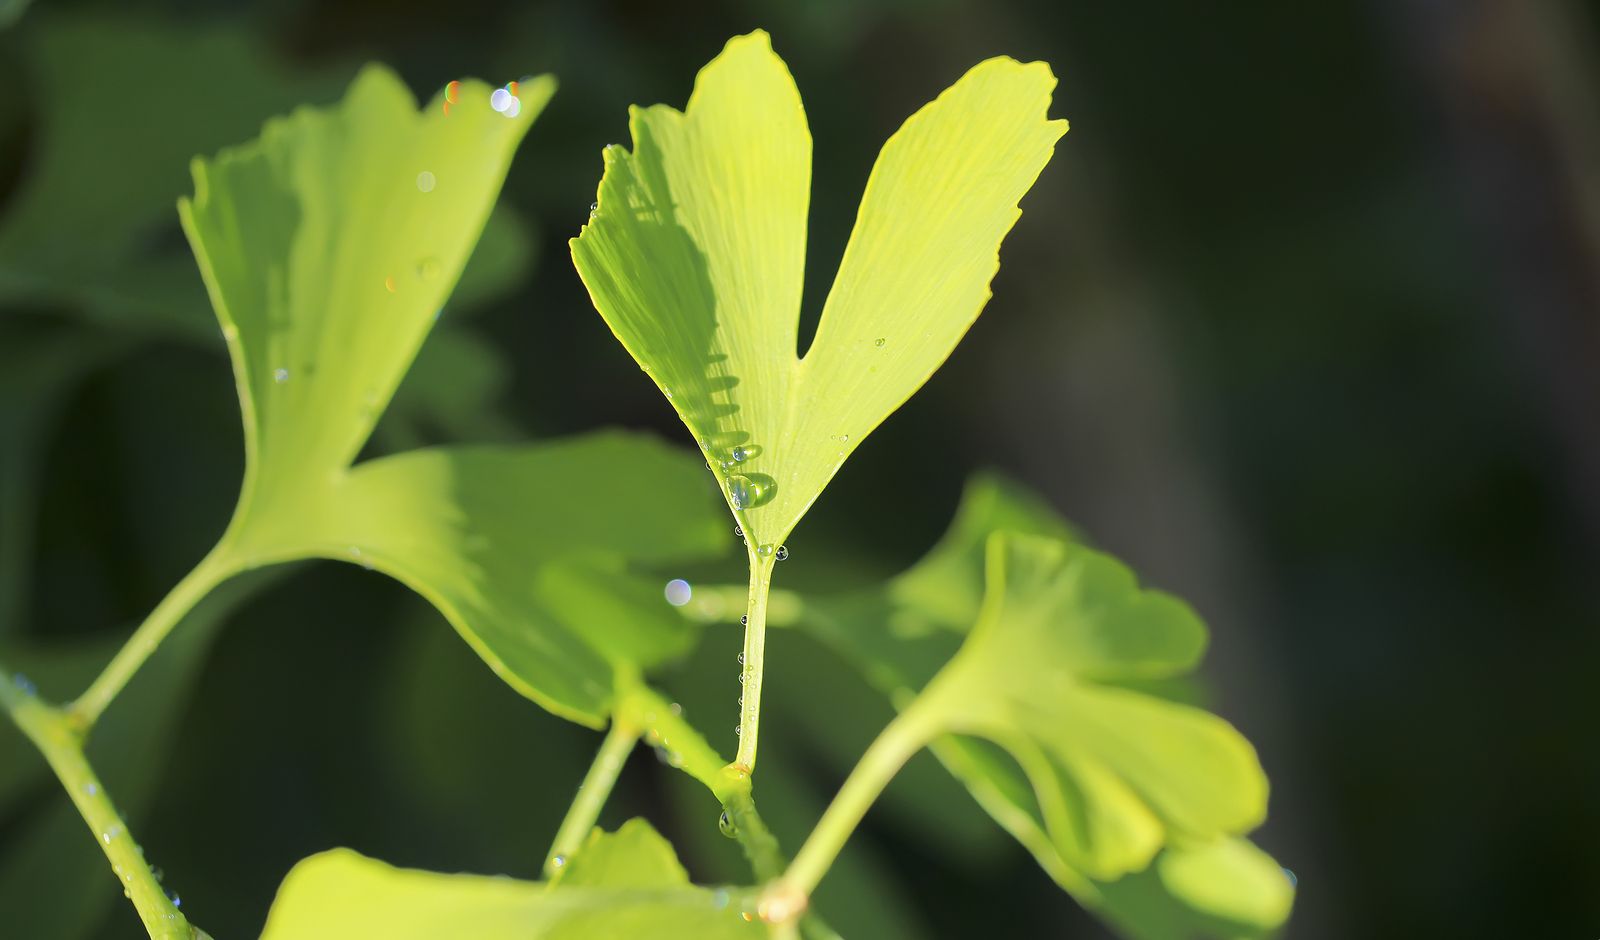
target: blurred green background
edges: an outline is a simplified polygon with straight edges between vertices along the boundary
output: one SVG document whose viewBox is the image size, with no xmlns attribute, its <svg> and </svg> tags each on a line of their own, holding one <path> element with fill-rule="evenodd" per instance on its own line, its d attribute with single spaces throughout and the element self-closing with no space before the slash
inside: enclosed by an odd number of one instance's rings
<svg viewBox="0 0 1600 940">
<path fill-rule="evenodd" d="M 622 424 L 688 440 L 662 399 L 608 333 L 571 268 L 565 244 L 588 216 L 605 143 L 626 141 L 629 103 L 685 102 L 695 73 L 731 35 L 764 26 L 797 77 L 817 145 L 806 309 L 814 323 L 876 150 L 905 117 L 984 56 L 1048 59 L 1061 79 L 1053 112 L 1073 124 L 1004 249 L 993 302 L 946 367 L 852 459 L 791 541 L 780 581 L 820 589 L 866 585 L 906 567 L 943 531 L 969 472 L 993 467 L 1033 487 L 1149 581 L 1191 600 L 1212 627 L 1212 702 L 1256 743 L 1274 785 L 1271 818 L 1257 840 L 1300 878 L 1290 938 L 1593 937 L 1600 928 L 1600 606 L 1594 598 L 1600 534 L 1600 10 L 1559 0 L 1387 0 L 1323 5 L 1045 2 L 564 3 L 237 0 L 229 3 L 12 1 L 0 59 L 0 639 L 85 643 L 103 658 L 221 533 L 243 461 L 231 375 L 171 204 L 188 189 L 187 157 L 248 139 L 269 114 L 334 98 L 361 61 L 388 62 L 425 98 L 451 78 L 555 72 L 562 87 L 521 148 L 484 246 L 500 263 L 480 297 L 454 300 L 371 451 L 449 440 L 518 440 Z M 282 874 L 300 857 L 337 844 L 413 867 L 532 875 L 599 737 L 546 715 L 502 685 L 424 603 L 370 571 L 327 563 L 293 569 L 229 617 L 167 736 L 129 737 L 107 779 L 189 914 L 219 938 L 255 935 Z M 896 784 L 825 883 L 818 904 L 848 937 L 1106 936 L 925 757 Z M 803 636 L 775 636 L 759 799 L 791 851 L 889 710 L 847 667 Z M 0 819 L 0 918 L 19 938 L 136 937 L 139 925 L 52 780 L 10 798 Z M 604 819 L 650 815 L 702 880 L 745 876 L 703 793 L 640 749 Z M 719 627 L 665 683 L 726 753 L 734 748 L 736 631 Z M 729 564 L 697 579 L 741 581 L 731 531 Z"/>
</svg>

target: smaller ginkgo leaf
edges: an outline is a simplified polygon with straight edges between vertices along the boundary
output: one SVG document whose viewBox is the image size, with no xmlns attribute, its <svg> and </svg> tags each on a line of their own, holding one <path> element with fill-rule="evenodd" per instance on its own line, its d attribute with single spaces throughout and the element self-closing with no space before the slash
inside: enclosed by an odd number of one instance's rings
<svg viewBox="0 0 1600 940">
<path fill-rule="evenodd" d="M 549 884 L 464 874 L 442 874 L 396 868 L 342 848 L 302 860 L 287 876 L 272 907 L 262 940 L 344 940 L 351 937 L 382 937 L 388 940 L 419 940 L 443 937 L 470 937 L 476 940 L 586 940 L 597 937 L 636 937 L 654 940 L 716 940 L 761 937 L 765 927 L 747 918 L 749 899 L 724 889 L 714 890 L 692 886 L 668 844 L 643 820 L 632 820 L 615 834 L 594 833 L 584 847 L 591 863 Z"/>
<path fill-rule="evenodd" d="M 1182 603 L 1155 592 L 1139 591 L 1131 572 L 1108 557 L 1076 546 L 1072 529 L 1039 497 L 996 476 L 979 475 L 969 484 L 950 530 L 921 561 L 880 588 L 839 595 L 805 594 L 801 626 L 841 652 L 902 710 L 911 706 L 918 694 L 953 656 L 982 611 L 987 551 L 996 532 L 1027 534 L 1035 541 L 1059 545 L 1050 552 L 1081 559 L 1091 577 L 1083 578 L 1085 606 L 1074 617 L 1099 623 L 1062 623 L 1061 641 L 1087 653 L 1084 663 L 1099 663 L 1091 680 L 1066 667 L 1071 684 L 1146 698 L 1153 708 L 1186 708 L 1187 697 L 1171 695 L 1204 646 L 1204 629 Z M 1254 858 L 1258 864 L 1212 865 L 1215 878 L 1239 882 L 1215 885 L 1210 901 L 1181 879 L 1164 879 L 1159 872 L 1171 857 L 1217 859 L 1199 852 L 1210 840 L 1163 841 L 1154 862 L 1130 873 L 1098 878 L 1088 874 L 1082 858 L 1069 859 L 1076 840 L 1053 838 L 1076 825 L 1102 840 L 1129 840 L 1117 854 L 1129 860 L 1152 848 L 1152 835 L 1163 832 L 1134 801 L 1123 814 L 1102 814 L 1092 819 L 1071 811 L 1084 788 L 1114 801 L 1127 790 L 1107 786 L 1092 770 L 1087 784 L 1070 775 L 1026 734 L 1000 732 L 1015 753 L 980 735 L 946 734 L 930 744 L 938 758 L 992 816 L 1037 858 L 1042 868 L 1083 903 L 1143 940 L 1257 936 L 1280 927 L 1287 914 L 1275 863 L 1243 839 L 1221 839 L 1242 846 L 1226 858 Z M 1030 648 L 1023 659 L 1037 669 L 1053 643 Z M 1254 905 L 1255 915 L 1223 919 L 1213 911 L 1230 906 L 1235 912 Z M 1061 787 L 1057 796 L 1039 795 L 1033 783 L 1041 780 Z M 1107 630 L 1117 622 L 1134 627 L 1127 638 L 1112 637 Z M 1035 583 L 1050 581 L 1045 566 L 1034 569 Z M 1058 823 L 1054 834 L 1046 818 L 1046 806 Z"/>
<path fill-rule="evenodd" d="M 779 544 L 862 440 L 920 387 L 946 358 L 987 301 L 1001 241 L 1019 215 L 1018 202 L 1042 170 L 1067 124 L 1045 118 L 1055 79 L 1046 65 L 996 58 L 981 63 L 907 121 L 886 144 L 870 176 L 854 229 L 816 335 L 803 359 L 797 353 L 812 143 L 797 89 L 763 32 L 735 38 L 699 75 L 685 111 L 659 106 L 631 111 L 632 151 L 608 146 L 596 210 L 572 246 L 574 261 L 597 308 L 627 350 L 657 382 L 703 450 L 753 548 Z"/>
<path fill-rule="evenodd" d="M 1204 839 L 1253 829 L 1265 815 L 1266 780 L 1250 744 L 1223 720 L 1203 711 L 1101 683 L 1105 680 L 1168 675 L 1192 668 L 1204 647 L 1204 628 L 1187 608 L 1169 596 L 1140 591 L 1127 570 L 1102 554 L 1057 539 L 1001 534 L 990 539 L 987 562 L 988 589 L 979 618 L 963 647 L 911 707 L 936 713 L 943 730 L 986 738 L 1008 750 L 1031 782 L 1050 839 L 1068 865 L 1102 880 L 1142 869 L 1172 836 Z"/>
<path fill-rule="evenodd" d="M 616 832 L 609 833 L 596 827 L 571 859 L 566 859 L 551 880 L 552 885 L 561 887 L 596 886 L 643 888 L 680 886 L 688 883 L 689 879 L 670 843 L 642 818 L 627 820 Z"/>
<path fill-rule="evenodd" d="M 552 79 L 521 82 L 513 109 L 479 81 L 456 82 L 420 113 L 411 94 L 391 72 L 376 66 L 363 70 L 337 108 L 305 109 L 267 124 L 259 140 L 194 163 L 195 197 L 181 201 L 179 210 L 232 354 L 246 428 L 247 479 L 240 512 L 254 515 L 294 516 L 301 493 L 323 489 L 327 478 L 344 470 L 362 446 L 456 282 L 489 213 L 516 146 L 553 90 Z"/>
</svg>

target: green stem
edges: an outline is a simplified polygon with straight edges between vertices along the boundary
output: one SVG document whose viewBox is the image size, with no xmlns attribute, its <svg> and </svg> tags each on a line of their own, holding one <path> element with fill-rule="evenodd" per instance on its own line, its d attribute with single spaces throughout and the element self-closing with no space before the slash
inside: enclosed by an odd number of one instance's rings
<svg viewBox="0 0 1600 940">
<path fill-rule="evenodd" d="M 32 692 L 19 686 L 7 673 L 0 673 L 0 701 L 18 727 L 43 754 L 119 877 L 150 937 L 160 940 L 189 940 L 202 934 L 192 928 L 165 893 L 84 755 L 84 737 L 74 717 L 39 700 Z"/>
<path fill-rule="evenodd" d="M 935 712 L 914 705 L 891 721 L 869 747 L 771 893 L 804 901 L 814 890 L 870 807 L 903 765 L 938 734 Z"/>
<path fill-rule="evenodd" d="M 67 707 L 66 716 L 87 736 L 105 710 L 144 663 L 190 610 L 212 590 L 239 570 L 228 554 L 226 540 L 215 548 L 171 590 L 138 628 L 86 691 Z"/>
<path fill-rule="evenodd" d="M 753 544 L 749 554 L 750 576 L 741 677 L 742 685 L 738 748 L 733 765 L 747 775 L 753 774 L 756 764 L 764 659 L 765 628 L 770 584 L 775 557 L 770 554 L 762 555 Z"/>
<path fill-rule="evenodd" d="M 553 877 L 581 846 L 598 820 L 599 814 L 640 734 L 638 726 L 629 721 L 620 713 L 614 718 L 588 771 L 579 787 L 578 792 L 559 828 L 544 862 L 543 871 L 547 879 Z"/>
</svg>

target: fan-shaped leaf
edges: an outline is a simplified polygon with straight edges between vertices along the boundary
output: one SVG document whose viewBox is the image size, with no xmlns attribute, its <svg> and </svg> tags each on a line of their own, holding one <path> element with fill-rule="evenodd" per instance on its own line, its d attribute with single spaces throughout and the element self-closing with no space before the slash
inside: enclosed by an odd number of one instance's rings
<svg viewBox="0 0 1600 940">
<path fill-rule="evenodd" d="M 955 652 L 968 628 L 980 619 L 986 547 L 996 532 L 1031 533 L 1038 548 L 1029 589 L 1013 573 L 1003 592 L 1026 602 L 1009 606 L 1026 631 L 1045 635 L 1043 642 L 1023 641 L 1023 653 L 1003 653 L 990 664 L 1006 685 L 1006 695 L 968 690 L 970 701 L 950 708 L 978 711 L 1003 698 L 1011 709 L 1035 693 L 1046 701 L 1043 714 L 1017 722 L 1016 744 L 1036 772 L 1034 780 L 1066 788 L 1065 799 L 1039 795 L 1018 760 L 985 738 L 951 734 L 932 743 L 933 751 L 994 818 L 1033 853 L 1047 872 L 1088 906 L 1144 939 L 1258 936 L 1283 924 L 1293 893 L 1274 862 L 1242 839 L 1166 841 L 1165 836 L 1152 841 L 1145 810 L 1090 814 L 1083 785 L 1050 758 L 1055 749 L 1036 745 L 1023 731 L 1030 726 L 1042 737 L 1101 727 L 1093 746 L 1129 744 L 1158 751 L 1160 738 L 1106 732 L 1104 719 L 1063 718 L 1063 702 L 1092 712 L 1100 707 L 1095 695 L 1113 696 L 1113 710 L 1141 700 L 1149 713 L 1201 714 L 1174 701 L 1192 697 L 1179 683 L 1199 652 L 1204 630 L 1182 605 L 1163 595 L 1138 591 L 1128 571 L 1104 555 L 1069 545 L 1072 530 L 1035 496 L 998 478 L 981 476 L 969 485 L 952 528 L 926 557 L 878 591 L 805 596 L 803 625 L 855 662 L 895 702 L 904 709 Z M 1091 846 L 1071 834 L 1098 820 L 1104 857 L 1118 864 L 1096 865 Z M 1164 877 L 1168 868 L 1181 873 L 1203 864 L 1216 876 L 1205 893 L 1194 878 Z M 1174 780 L 1181 783 L 1196 771 L 1173 760 Z M 1057 673 L 1025 694 L 1024 684 L 1053 668 Z M 1053 832 L 1043 807 L 1048 804 L 1056 820 L 1066 815 L 1066 823 Z M 1259 792 L 1259 771 L 1251 771 L 1244 789 Z M 1077 576 L 1063 580 L 1069 558 L 1076 558 Z M 1149 866 L 1135 861 L 1163 845 Z"/>
<path fill-rule="evenodd" d="M 350 466 L 439 312 L 485 222 L 515 146 L 552 89 L 548 79 L 529 80 L 494 97 L 481 82 L 454 83 L 422 114 L 397 78 L 369 67 L 334 110 L 304 109 L 267 125 L 261 140 L 195 164 L 196 196 L 180 208 L 231 352 L 245 422 L 247 469 L 238 509 L 220 550 L 236 565 L 249 566 L 313 556 L 340 559 L 384 570 L 430 599 L 506 682 L 560 715 L 596 726 L 604 721 L 619 669 L 632 673 L 682 649 L 689 638 L 682 622 L 666 615 L 656 587 L 635 581 L 628 565 L 705 555 L 725 543 L 690 459 L 644 439 L 616 434 L 533 448 L 461 448 L 411 452 Z"/>
<path fill-rule="evenodd" d="M 798 91 L 764 32 L 735 38 L 700 74 L 685 112 L 659 106 L 631 111 L 632 151 L 608 146 L 597 211 L 572 245 L 574 260 L 597 308 L 626 348 L 659 385 L 702 447 L 753 545 L 773 545 L 787 535 L 847 457 L 874 428 L 921 386 L 951 351 L 986 302 L 1000 242 L 1019 215 L 1018 202 L 1042 169 L 1067 124 L 1044 117 L 1055 81 L 1046 65 L 998 58 L 981 63 L 907 121 L 885 146 L 867 184 L 855 227 L 814 340 L 803 359 L 797 353 L 812 145 Z"/>
</svg>

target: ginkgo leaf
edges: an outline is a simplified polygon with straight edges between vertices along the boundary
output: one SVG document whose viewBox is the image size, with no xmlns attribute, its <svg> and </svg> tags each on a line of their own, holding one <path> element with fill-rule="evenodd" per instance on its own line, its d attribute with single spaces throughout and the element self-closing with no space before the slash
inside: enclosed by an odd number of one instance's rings
<svg viewBox="0 0 1600 940">
<path fill-rule="evenodd" d="M 670 887 L 687 884 L 689 879 L 670 843 L 642 818 L 627 820 L 615 833 L 608 833 L 598 827 L 592 831 L 578 852 L 564 863 L 550 883 L 559 887 L 600 886 L 637 888 Z"/>
<path fill-rule="evenodd" d="M 856 224 L 813 341 L 802 359 L 797 353 L 812 146 L 799 93 L 764 32 L 732 39 L 699 75 L 685 112 L 659 106 L 631 111 L 632 151 L 608 146 L 596 212 L 572 244 L 573 258 L 597 308 L 627 350 L 655 380 L 703 449 L 753 547 L 768 553 L 787 535 L 851 452 L 942 364 L 987 301 L 1001 240 L 1020 215 L 1017 204 L 1047 162 L 1067 123 L 1045 118 L 1055 79 L 1046 65 L 998 58 L 983 62 L 905 122 L 886 144 L 868 181 Z"/>
<path fill-rule="evenodd" d="M 521 83 L 519 113 L 493 108 L 486 84 L 459 82 L 419 114 L 409 91 L 386 69 L 368 67 L 335 109 L 303 109 L 268 124 L 259 140 L 194 164 L 195 196 L 180 203 L 180 213 L 230 348 L 245 420 L 247 467 L 241 514 L 290 521 L 299 493 L 317 490 L 352 461 L 442 308 L 489 214 L 515 147 L 554 89 L 548 77 Z"/>
<path fill-rule="evenodd" d="M 1047 650 L 1086 646 L 1086 640 L 1105 639 L 1107 629 L 1122 623 L 1144 638 L 1144 651 L 1161 654 L 1160 637 L 1181 641 L 1171 644 L 1166 656 L 1133 656 L 1126 668 L 1104 669 L 1109 649 L 1133 652 L 1127 643 L 1087 642 L 1093 684 L 1104 692 L 1139 696 L 1180 680 L 1185 664 L 1194 662 L 1204 638 L 1203 628 L 1180 602 L 1152 592 L 1139 592 L 1130 573 L 1108 557 L 1071 544 L 1074 534 L 1046 503 L 1022 488 L 993 476 L 977 476 L 968 487 L 950 530 L 924 559 L 880 588 L 841 595 L 806 594 L 802 624 L 861 668 L 870 681 L 904 709 L 953 656 L 982 611 L 987 546 L 996 532 L 1028 533 L 1036 543 L 1057 546 L 1049 551 L 1081 558 L 1086 573 L 1083 586 L 1101 585 L 1098 592 L 1080 593 L 1080 600 L 1121 597 L 1122 604 L 1082 604 L 1072 617 L 1062 617 L 1058 640 L 1030 646 L 1022 660 L 1039 669 L 1049 668 L 1056 658 L 1065 678 L 1049 687 L 1084 684 L 1063 651 L 1046 661 Z M 1293 898 L 1276 864 L 1243 839 L 1222 838 L 1236 848 L 1210 854 L 1196 847 L 1214 844 L 1206 840 L 1165 843 L 1152 863 L 1123 874 L 1105 876 L 1144 852 L 1108 852 L 1126 861 L 1089 875 L 1091 867 L 1071 839 L 1054 839 L 1040 800 L 1021 766 L 1002 748 L 983 738 L 950 733 L 934 741 L 930 747 L 980 804 L 1036 857 L 1045 871 L 1088 906 L 1142 939 L 1261 936 L 1281 925 Z M 1195 892 L 1196 879 L 1167 878 L 1160 874 L 1182 857 L 1173 871 L 1195 867 L 1197 860 L 1214 867 L 1210 897 Z M 1149 845 L 1148 830 L 1132 827 L 1130 846 Z M 1186 708 L 1161 698 L 1148 698 L 1152 708 Z M 1012 663 L 1006 683 L 1026 673 Z M 1174 770 L 1182 781 L 1191 770 L 1175 763 Z M 1152 681 L 1148 676 L 1180 672 L 1178 676 Z M 1022 749 L 1036 755 L 1039 749 L 1024 743 Z M 1222 907 L 1234 913 L 1227 917 L 1217 914 Z"/>
<path fill-rule="evenodd" d="M 488 215 L 514 148 L 553 86 L 544 78 L 493 91 L 479 82 L 454 83 L 420 114 L 409 92 L 387 70 L 368 68 L 334 110 L 304 109 L 267 125 L 261 139 L 195 165 L 196 195 L 180 209 L 230 349 L 244 417 L 247 466 L 238 508 L 218 551 L 229 565 L 247 567 L 308 557 L 339 559 L 383 570 L 429 599 L 503 680 L 555 713 L 596 727 L 604 722 L 620 670 L 631 675 L 686 648 L 693 634 L 659 602 L 659 586 L 631 574 L 632 565 L 708 556 L 726 544 L 727 535 L 714 521 L 712 497 L 691 458 L 638 435 L 604 434 L 530 448 L 469 447 L 414 451 L 350 466 L 435 319 Z"/>
<path fill-rule="evenodd" d="M 470 937 L 479 940 L 582 940 L 598 937 L 635 937 L 656 940 L 715 940 L 764 936 L 764 926 L 748 919 L 749 900 L 725 889 L 713 890 L 691 886 L 669 845 L 642 820 L 632 820 L 615 834 L 595 833 L 584 850 L 598 861 L 585 873 L 575 872 L 553 884 L 463 874 L 442 874 L 396 868 L 342 848 L 304 859 L 287 875 L 270 912 L 262 940 L 344 940 L 351 937 L 415 938 Z"/>
</svg>

